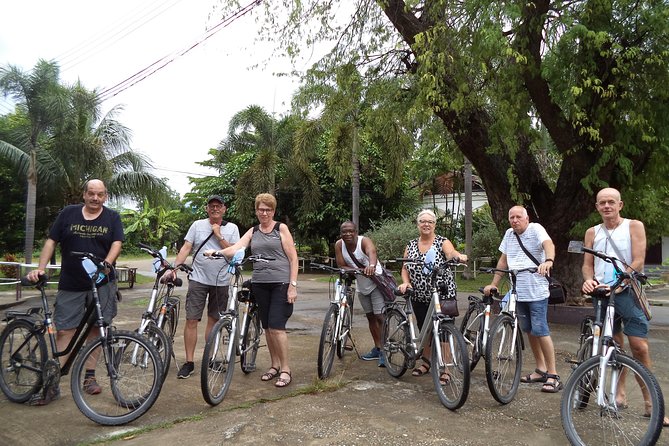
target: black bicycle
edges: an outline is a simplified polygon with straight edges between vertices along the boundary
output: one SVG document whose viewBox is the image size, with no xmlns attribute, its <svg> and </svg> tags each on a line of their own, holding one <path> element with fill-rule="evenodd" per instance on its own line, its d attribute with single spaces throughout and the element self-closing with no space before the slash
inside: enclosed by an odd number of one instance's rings
<svg viewBox="0 0 669 446">
<path fill-rule="evenodd" d="M 84 316 L 68 346 L 62 351 L 57 350 L 54 325 L 45 290 L 49 276 L 42 275 L 36 285 L 22 279 L 23 286 L 35 286 L 40 292 L 42 305 L 24 311 L 12 310 L 6 312 L 7 325 L 0 335 L 0 388 L 10 401 L 21 403 L 53 396 L 59 392 L 60 377 L 72 371 L 70 385 L 73 398 L 78 408 L 86 417 L 101 425 L 121 425 L 137 419 L 152 407 L 159 395 L 162 384 L 162 360 L 154 345 L 144 337 L 133 332 L 117 330 L 107 325 L 103 318 L 96 283 L 102 272 L 109 266 L 101 259 L 90 253 L 75 252 L 71 255 L 90 260 L 95 266 L 95 271 L 91 274 L 92 292 L 93 299 L 87 303 Z M 103 389 L 99 394 L 87 393 L 90 369 L 95 370 L 95 375 Z M 100 336 L 85 344 L 89 334 L 96 326 Z M 61 367 L 58 357 L 71 354 Z M 45 336 L 49 339 L 51 355 L 47 348 Z"/>
</svg>

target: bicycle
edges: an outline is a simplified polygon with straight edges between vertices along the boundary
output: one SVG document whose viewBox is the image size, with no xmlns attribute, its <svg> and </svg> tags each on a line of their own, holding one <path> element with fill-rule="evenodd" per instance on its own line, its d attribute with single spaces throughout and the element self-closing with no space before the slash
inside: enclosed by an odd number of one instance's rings
<svg viewBox="0 0 669 446">
<path fill-rule="evenodd" d="M 244 250 L 240 250 L 229 262 L 228 270 L 234 277 L 231 282 L 227 308 L 209 333 L 204 349 L 201 370 L 201 388 L 204 399 L 209 405 L 218 405 L 222 401 L 230 387 L 234 369 L 235 355 L 240 356 L 240 364 L 242 371 L 246 374 L 250 373 L 257 368 L 255 363 L 262 333 L 262 329 L 257 304 L 250 289 L 250 281 L 244 281 L 242 275 L 242 265 L 251 262 L 267 262 L 275 259 L 259 255 L 253 255 L 243 259 Z M 221 255 L 213 253 L 210 258 L 226 258 Z"/>
<path fill-rule="evenodd" d="M 481 272 L 492 273 L 499 272 L 509 275 L 510 288 L 508 301 L 504 303 L 501 313 L 496 317 L 491 326 L 486 342 L 485 350 L 486 380 L 490 391 L 494 399 L 502 404 L 507 404 L 514 399 L 519 386 L 522 368 L 524 343 L 518 322 L 516 310 L 517 300 L 517 294 L 516 283 L 517 275 L 525 272 L 537 273 L 536 266 L 520 269 L 479 268 Z"/>
<path fill-rule="evenodd" d="M 175 287 L 180 287 L 183 283 L 181 279 L 173 276 L 167 281 L 162 278 L 167 271 L 180 270 L 188 273 L 192 272 L 192 268 L 184 264 L 173 266 L 169 264 L 159 251 L 146 244 L 138 243 L 139 248 L 158 260 L 158 268 L 148 305 L 142 316 L 137 333 L 145 335 L 153 342 L 161 355 L 163 363 L 163 380 L 167 375 L 172 357 L 176 361 L 173 349 L 173 343 L 177 328 L 180 310 L 180 298 L 173 295 Z"/>
<path fill-rule="evenodd" d="M 96 283 L 106 265 L 104 261 L 90 253 L 72 252 L 74 256 L 92 261 L 96 269 L 91 275 L 93 300 L 86 304 L 85 314 L 67 347 L 62 351 L 57 350 L 55 331 L 45 289 L 48 279 L 48 275 L 42 275 L 36 284 L 22 280 L 23 286 L 35 286 L 41 293 L 41 307 L 33 307 L 25 311 L 11 310 L 6 312 L 7 325 L 0 336 L 0 388 L 10 401 L 21 403 L 34 399 L 57 397 L 60 391 L 58 385 L 61 377 L 72 371 L 70 384 L 73 399 L 81 412 L 94 422 L 104 425 L 122 425 L 137 419 L 152 407 L 159 395 L 162 384 L 162 362 L 156 348 L 142 336 L 130 331 L 117 330 L 107 325 L 103 318 Z M 109 377 L 109 391 L 93 395 L 86 392 L 87 371 L 92 365 L 99 380 L 104 376 Z M 96 326 L 100 335 L 89 343 L 85 343 L 89 334 Z M 71 354 L 61 367 L 58 357 Z M 45 336 L 48 336 L 51 354 L 47 348 Z"/>
<path fill-rule="evenodd" d="M 588 323 L 584 324 L 585 338 L 579 350 L 582 361 L 575 368 L 565 386 L 561 402 L 561 415 L 564 431 L 572 445 L 603 444 L 655 445 L 661 433 L 664 414 L 664 399 L 656 378 L 641 362 L 624 353 L 613 337 L 616 290 L 628 280 L 645 280 L 645 276 L 614 257 L 582 246 L 582 242 L 570 242 L 568 251 L 574 253 L 589 253 L 613 265 L 615 272 L 616 282 L 610 286 L 598 288 L 594 298 L 601 303 L 596 306 L 592 336 L 587 335 Z M 625 265 L 631 272 L 623 271 L 618 264 Z M 624 386 L 624 393 L 619 392 L 620 385 Z M 602 328 L 604 333 L 599 336 Z"/>
<path fill-rule="evenodd" d="M 350 339 L 352 345 L 355 346 L 352 336 L 352 315 L 355 292 L 353 282 L 357 274 L 361 274 L 363 270 L 359 268 L 351 269 L 344 269 L 316 263 L 311 263 L 310 268 L 328 271 L 332 274 L 328 291 L 330 303 L 324 319 L 320 338 L 317 364 L 319 379 L 326 379 L 331 373 L 334 361 L 335 351 L 338 358 L 343 359 L 347 347 L 347 339 Z M 335 274 L 339 277 L 333 280 Z"/>
<path fill-rule="evenodd" d="M 483 288 L 480 288 L 481 297 L 472 295 L 468 296 L 469 306 L 461 322 L 460 330 L 463 335 L 468 348 L 470 367 L 470 371 L 474 370 L 481 357 L 485 357 L 485 351 L 490 330 L 494 301 L 501 301 L 498 290 L 492 290 L 491 294 L 487 296 L 483 293 Z"/>
<path fill-rule="evenodd" d="M 468 396 L 470 381 L 470 369 L 466 344 L 462 334 L 455 326 L 455 318 L 441 313 L 440 291 L 437 287 L 437 277 L 444 269 L 459 265 L 458 259 L 450 260 L 442 267 L 433 267 L 421 260 L 401 258 L 396 261 L 409 262 L 431 266 L 431 272 L 429 273 L 432 299 L 422 329 L 418 331 L 411 298 L 413 290 L 408 287 L 405 295 L 395 292 L 403 300 L 397 299 L 384 307 L 383 340 L 383 351 L 386 361 L 386 369 L 391 376 L 399 378 L 410 368 L 414 367 L 425 346 L 432 344 L 431 361 L 431 372 L 435 389 L 441 403 L 450 410 L 456 410 L 464 404 Z M 434 339 L 440 342 L 430 342 Z"/>
</svg>

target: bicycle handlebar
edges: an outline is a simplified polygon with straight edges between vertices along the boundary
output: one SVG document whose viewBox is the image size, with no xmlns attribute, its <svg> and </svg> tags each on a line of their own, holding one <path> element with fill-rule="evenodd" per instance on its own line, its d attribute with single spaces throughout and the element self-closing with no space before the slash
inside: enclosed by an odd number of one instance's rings
<svg viewBox="0 0 669 446">
<path fill-rule="evenodd" d="M 30 281 L 27 277 L 22 277 L 20 281 L 21 285 L 24 286 L 31 286 L 40 289 L 47 285 L 47 284 L 49 277 L 46 273 L 45 273 L 38 276 L 38 280 L 35 282 Z"/>
<path fill-rule="evenodd" d="M 347 273 L 363 274 L 365 268 L 347 268 L 333 267 L 329 265 L 316 263 L 311 262 L 309 267 L 312 269 L 319 269 L 328 271 L 332 273 L 346 274 Z"/>
<path fill-rule="evenodd" d="M 515 278 L 519 273 L 523 272 L 527 272 L 536 273 L 539 269 L 536 267 L 530 267 L 519 269 L 502 269 L 494 267 L 483 267 L 478 270 L 481 272 L 490 273 L 499 272 L 511 274 Z"/>
</svg>

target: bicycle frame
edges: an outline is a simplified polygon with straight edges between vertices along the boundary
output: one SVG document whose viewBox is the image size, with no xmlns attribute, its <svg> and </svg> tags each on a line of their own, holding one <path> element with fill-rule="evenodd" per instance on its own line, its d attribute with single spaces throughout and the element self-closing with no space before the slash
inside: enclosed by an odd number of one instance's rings
<svg viewBox="0 0 669 446">
<path fill-rule="evenodd" d="M 419 357 L 424 348 L 428 346 L 432 339 L 438 339 L 439 335 L 439 326 L 444 321 L 452 322 L 456 319 L 441 313 L 440 297 L 437 287 L 437 276 L 445 269 L 458 264 L 459 262 L 448 261 L 443 267 L 432 268 L 430 273 L 431 299 L 431 303 L 426 314 L 425 321 L 431 321 L 431 324 L 424 323 L 419 332 L 417 328 L 417 323 L 411 301 L 410 296 L 405 296 L 405 301 L 404 305 L 396 303 L 390 304 L 401 312 L 408 322 L 411 340 L 410 347 L 411 352 L 408 352 L 409 366 L 411 368 L 415 366 L 415 362 Z M 436 366 L 444 366 L 444 360 L 441 354 L 441 349 L 437 349 L 437 362 Z M 398 261 L 402 261 L 408 263 L 424 263 L 413 259 L 399 258 Z M 449 343 L 452 358 L 456 357 L 452 343 Z"/>
</svg>

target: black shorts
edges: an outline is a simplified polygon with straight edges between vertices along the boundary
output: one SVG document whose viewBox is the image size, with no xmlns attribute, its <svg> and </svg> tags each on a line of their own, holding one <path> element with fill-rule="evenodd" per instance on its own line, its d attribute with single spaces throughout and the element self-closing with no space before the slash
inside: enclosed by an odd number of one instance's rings
<svg viewBox="0 0 669 446">
<path fill-rule="evenodd" d="M 288 302 L 287 297 L 288 283 L 256 283 L 252 282 L 252 292 L 258 305 L 259 313 L 262 326 L 265 329 L 269 328 L 280 330 L 285 330 L 287 322 L 293 312 L 294 305 Z"/>
</svg>

